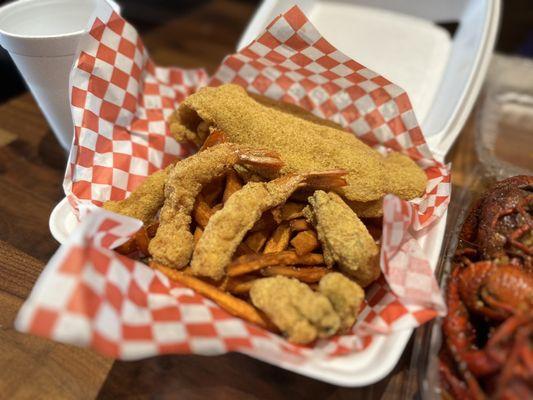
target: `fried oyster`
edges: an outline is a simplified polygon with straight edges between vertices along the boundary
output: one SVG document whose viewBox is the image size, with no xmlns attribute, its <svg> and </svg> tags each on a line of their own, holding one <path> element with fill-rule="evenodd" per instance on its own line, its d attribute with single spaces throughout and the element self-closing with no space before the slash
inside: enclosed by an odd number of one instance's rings
<svg viewBox="0 0 533 400">
<path fill-rule="evenodd" d="M 314 225 L 323 248 L 324 258 L 328 267 L 336 263 L 340 269 L 363 287 L 367 286 L 379 277 L 380 273 L 378 257 L 379 249 L 365 226 L 352 210 L 339 196 L 332 192 L 316 191 L 308 200 L 310 205 L 304 209 L 304 214 L 309 222 Z"/>
<path fill-rule="evenodd" d="M 320 280 L 318 289 L 320 293 L 324 294 L 330 301 L 334 309 L 339 316 L 341 322 L 340 327 L 340 332 L 347 332 L 354 324 L 364 299 L 365 294 L 363 289 L 358 284 L 337 272 L 333 272 L 326 275 Z"/>
<path fill-rule="evenodd" d="M 347 332 L 354 324 L 364 298 L 364 291 L 359 285 L 339 273 L 333 272 L 325 275 L 319 282 L 318 291 L 314 291 L 307 285 L 295 279 L 281 276 L 259 279 L 253 285 L 250 291 L 250 297 L 254 305 L 265 313 L 287 338 L 294 343 L 306 344 L 318 338 L 328 337 L 334 334 Z"/>
<path fill-rule="evenodd" d="M 340 319 L 327 297 L 310 289 L 308 285 L 293 278 L 279 276 L 256 280 L 250 291 L 250 297 L 254 305 L 265 313 L 280 330 L 287 336 L 288 340 L 294 343 L 309 343 L 317 338 L 330 336 L 337 332 L 341 323 Z"/>
</svg>

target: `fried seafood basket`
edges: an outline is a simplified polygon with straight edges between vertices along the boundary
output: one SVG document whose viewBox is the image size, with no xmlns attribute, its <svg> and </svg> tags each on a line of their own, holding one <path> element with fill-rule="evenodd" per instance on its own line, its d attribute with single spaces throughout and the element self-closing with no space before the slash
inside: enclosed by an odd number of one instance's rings
<svg viewBox="0 0 533 400">
<path fill-rule="evenodd" d="M 452 268 L 452 260 L 459 242 L 459 233 L 468 214 L 476 200 L 497 181 L 516 175 L 533 175 L 531 152 L 533 145 L 533 69 L 533 63 L 523 59 L 495 56 L 488 75 L 488 79 L 475 112 L 475 148 L 479 163 L 464 180 L 462 186 L 453 188 L 453 198 L 449 207 L 445 238 L 436 272 L 441 288 L 445 288 Z M 442 319 L 438 318 L 418 329 L 415 336 L 407 386 L 404 393 L 418 393 L 423 400 L 432 400 L 446 397 L 441 388 L 438 367 L 439 361 L 438 354 L 443 343 L 442 328 Z"/>
<path fill-rule="evenodd" d="M 402 108 L 415 134 L 411 136 L 398 132 L 400 147 L 420 147 L 427 154 L 431 152 L 431 163 L 440 164 L 460 131 L 477 96 L 488 66 L 497 30 L 500 2 L 496 0 L 455 0 L 451 2 L 406 0 L 398 1 L 307 1 L 285 2 L 266 0 L 260 7 L 241 40 L 239 54 L 227 58 L 215 77 L 223 82 L 249 79 L 250 86 L 268 95 L 290 90 L 271 83 L 285 67 L 257 75 L 255 59 L 242 68 L 242 57 L 270 55 L 269 47 L 282 42 L 278 60 L 285 50 L 303 45 L 307 53 L 294 60 L 305 64 L 309 57 L 319 60 L 322 50 L 334 54 L 321 60 L 325 66 L 310 65 L 320 71 L 328 67 L 328 77 L 346 74 L 346 65 L 361 69 L 362 88 L 370 92 L 377 84 L 388 85 L 388 79 L 402 87 L 413 102 Z M 95 21 L 75 72 L 71 77 L 73 118 L 79 125 L 71 155 L 75 160 L 67 170 L 65 189 L 70 201 L 76 203 L 75 193 L 87 201 L 107 201 L 112 187 L 123 195 L 131 191 L 126 178 L 136 182 L 170 162 L 169 156 L 184 156 L 187 152 L 167 137 L 165 121 L 181 99 L 206 83 L 208 78 L 204 70 L 161 69 L 152 63 L 136 31 L 118 16 L 106 14 L 106 18 Z M 213 320 L 201 321 L 213 334 L 206 338 L 205 330 L 183 330 L 190 321 L 172 321 L 181 329 L 171 329 L 171 344 L 167 328 L 137 317 L 147 314 L 145 305 L 135 308 L 137 312 L 122 317 L 137 324 L 133 337 L 123 336 L 127 330 L 118 325 L 97 323 L 103 321 L 120 322 L 111 306 L 98 314 L 75 318 L 62 308 L 68 297 L 39 296 L 50 288 L 51 283 L 69 285 L 72 269 L 61 261 L 85 252 L 67 252 L 68 246 L 53 259 L 52 266 L 36 286 L 34 301 L 29 303 L 19 319 L 18 329 L 31 332 L 36 306 L 53 306 L 61 317 L 39 334 L 61 341 L 94 347 L 109 355 L 124 359 L 135 359 L 168 352 L 210 354 L 238 351 L 289 370 L 337 385 L 364 386 L 382 379 L 393 369 L 418 323 L 443 312 L 443 308 L 421 309 L 419 314 L 410 312 L 412 304 L 405 307 L 376 290 L 377 307 L 364 317 L 384 323 L 365 327 L 372 334 L 365 336 L 345 336 L 312 349 L 291 347 L 276 336 L 268 336 L 220 313 L 182 313 L 188 317 L 213 316 Z M 415 278 L 430 283 L 433 297 L 418 295 L 419 301 L 442 304 L 431 273 L 437 262 L 443 241 L 449 184 L 446 165 L 430 173 L 429 200 L 415 205 L 424 217 L 431 216 L 433 210 L 442 211 L 438 223 L 414 218 L 402 208 L 391 209 L 390 220 L 402 240 L 411 221 L 416 221 L 421 232 L 405 243 L 417 242 L 422 254 L 391 248 L 391 254 L 409 255 L 422 263 L 428 275 Z M 85 223 L 82 231 L 68 201 L 64 198 L 50 216 L 50 230 L 58 242 L 91 247 L 127 236 L 139 228 L 115 221 L 103 231 L 102 225 Z M 174 305 L 176 293 L 187 301 L 190 292 L 162 287 L 158 275 L 142 266 L 127 264 L 128 276 L 142 288 L 150 281 Z M 109 119 L 128 119 L 136 117 L 136 137 L 124 136 Z M 100 276 L 124 268 L 112 257 L 97 273 L 83 277 L 92 283 L 101 284 Z M 143 107 L 137 107 L 131 92 L 141 78 L 145 79 Z M 321 116 L 332 110 L 318 89 L 315 95 Z M 290 74 L 290 79 L 279 80 L 281 85 L 290 86 L 304 79 L 298 74 Z M 211 305 L 196 297 L 191 309 L 213 310 Z M 332 42 L 316 41 L 317 47 L 304 44 L 319 36 L 318 30 Z M 306 92 L 294 91 L 292 101 L 303 103 Z M 116 62 L 128 67 L 129 75 L 110 67 Z M 384 75 L 380 76 L 349 59 L 356 59 Z M 378 143 L 394 142 L 386 130 Z M 104 85 L 94 84 L 94 66 Z M 84 203 L 77 203 L 80 215 L 89 210 Z M 144 148 L 146 131 L 155 140 Z M 285 66 L 300 70 L 294 61 L 284 60 Z M 391 84 L 392 97 L 403 93 Z M 408 265 L 405 258 L 396 257 L 397 264 Z M 72 326 L 87 334 L 74 336 Z M 159 342 L 151 334 L 157 330 L 162 335 Z M 119 100 L 125 103 L 117 110 L 113 103 Z M 367 129 L 363 129 L 370 140 L 375 133 Z M 398 237 L 391 235 L 388 240 L 394 244 Z M 360 104 L 368 105 L 369 95 Z M 420 124 L 421 131 L 414 120 L 414 113 Z M 295 4 L 303 11 L 291 9 Z M 129 291 L 124 300 L 131 301 Z"/>
</svg>

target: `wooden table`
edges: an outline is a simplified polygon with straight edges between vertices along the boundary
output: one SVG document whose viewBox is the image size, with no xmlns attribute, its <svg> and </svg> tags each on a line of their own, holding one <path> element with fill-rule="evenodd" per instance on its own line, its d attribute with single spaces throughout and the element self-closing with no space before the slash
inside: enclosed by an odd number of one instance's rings
<svg viewBox="0 0 533 400">
<path fill-rule="evenodd" d="M 63 197 L 62 182 L 66 158 L 30 95 L 26 94 L 0 106 L 0 397 L 5 398 L 106 398 L 131 397 L 239 399 L 252 398 L 327 398 L 331 399 L 366 398 L 394 398 L 403 393 L 412 397 L 412 388 L 406 388 L 404 384 L 410 357 L 409 346 L 394 371 L 385 379 L 369 387 L 358 389 L 341 388 L 300 376 L 238 354 L 213 357 L 189 356 L 167 356 L 127 363 L 104 358 L 91 351 L 61 344 L 18 333 L 13 328 L 14 317 L 46 263 L 58 246 L 49 233 L 48 220 L 52 208 Z M 239 37 L 254 11 L 253 7 L 245 3 L 227 0 L 214 2 L 186 16 L 180 17 L 146 35 L 145 42 L 155 60 L 162 65 L 177 65 L 185 67 L 206 66 L 211 73 L 225 55 L 233 51 Z M 469 123 L 448 157 L 454 164 L 454 183 L 461 185 L 465 176 L 476 161 L 473 150 L 472 124 Z"/>
</svg>

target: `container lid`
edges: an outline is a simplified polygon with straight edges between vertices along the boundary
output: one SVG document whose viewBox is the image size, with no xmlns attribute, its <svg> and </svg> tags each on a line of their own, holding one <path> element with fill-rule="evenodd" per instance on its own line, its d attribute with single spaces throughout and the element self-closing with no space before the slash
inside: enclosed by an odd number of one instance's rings
<svg viewBox="0 0 533 400">
<path fill-rule="evenodd" d="M 261 6 L 241 39 L 238 48 L 244 47 L 260 33 L 271 19 L 294 4 L 300 6 L 324 37 L 342 52 L 369 68 L 376 71 L 404 89 L 408 94 L 427 141 L 433 152 L 442 160 L 460 132 L 474 104 L 485 76 L 494 45 L 499 20 L 500 0 L 453 0 L 443 8 L 441 0 L 426 0 L 423 7 L 416 1 L 357 0 L 338 2 L 324 0 L 308 1 L 286 1 L 267 0 Z M 458 21 L 458 27 L 453 37 L 437 23 Z"/>
<path fill-rule="evenodd" d="M 498 179 L 503 179 L 513 175 L 524 174 L 529 175 L 533 173 L 533 61 L 521 58 L 496 56 L 490 68 L 489 78 L 478 109 L 475 146 L 480 160 L 490 174 Z"/>
</svg>

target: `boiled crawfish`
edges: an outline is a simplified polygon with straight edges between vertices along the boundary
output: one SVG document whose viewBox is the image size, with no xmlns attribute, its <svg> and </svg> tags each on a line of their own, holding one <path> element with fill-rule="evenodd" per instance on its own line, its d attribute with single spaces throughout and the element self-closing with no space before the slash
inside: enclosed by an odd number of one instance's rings
<svg viewBox="0 0 533 400">
<path fill-rule="evenodd" d="M 476 204 L 468 216 L 462 229 L 460 237 L 463 241 L 474 248 L 478 256 L 484 259 L 508 261 L 532 270 L 533 242 L 533 220 L 532 216 L 533 208 L 533 176 L 526 176 L 522 175 L 509 178 L 495 184 Z"/>
<path fill-rule="evenodd" d="M 490 393 L 491 397 L 504 399 L 527 398 L 533 396 L 533 270 L 532 264 L 533 234 L 532 212 L 533 208 L 533 176 L 517 176 L 497 183 L 477 203 L 466 219 L 460 235 L 463 246 L 457 250 L 453 267 L 447 290 L 448 315 L 443 322 L 445 344 L 440 355 L 440 371 L 445 389 L 456 398 L 472 399 L 483 399 Z"/>
<path fill-rule="evenodd" d="M 477 313 L 494 320 L 504 320 L 512 315 L 527 312 L 533 305 L 533 275 L 512 264 L 502 265 L 489 261 L 481 261 L 476 263 L 471 263 L 466 267 L 460 270 L 458 281 L 461 298 L 471 312 Z"/>
<path fill-rule="evenodd" d="M 459 373 L 466 383 L 469 395 L 465 398 L 485 398 L 484 393 L 477 378 L 494 374 L 506 368 L 506 362 L 513 348 L 514 338 L 521 327 L 533 328 L 533 313 L 531 309 L 533 302 L 533 278 L 530 273 L 522 270 L 514 265 L 501 265 L 484 261 L 470 264 L 466 267 L 458 267 L 453 270 L 448 287 L 447 298 L 448 314 L 443 323 L 443 329 L 448 349 Z M 507 318 L 502 324 L 492 330 L 490 337 L 481 349 L 477 344 L 479 333 L 471 319 L 473 313 L 481 315 L 489 320 L 500 320 Z M 441 371 L 449 386 L 456 386 L 455 395 L 459 397 L 457 382 L 461 380 L 453 375 L 449 360 L 442 359 Z M 533 356 L 529 344 L 525 343 L 522 352 L 529 353 L 528 360 Z"/>
</svg>

